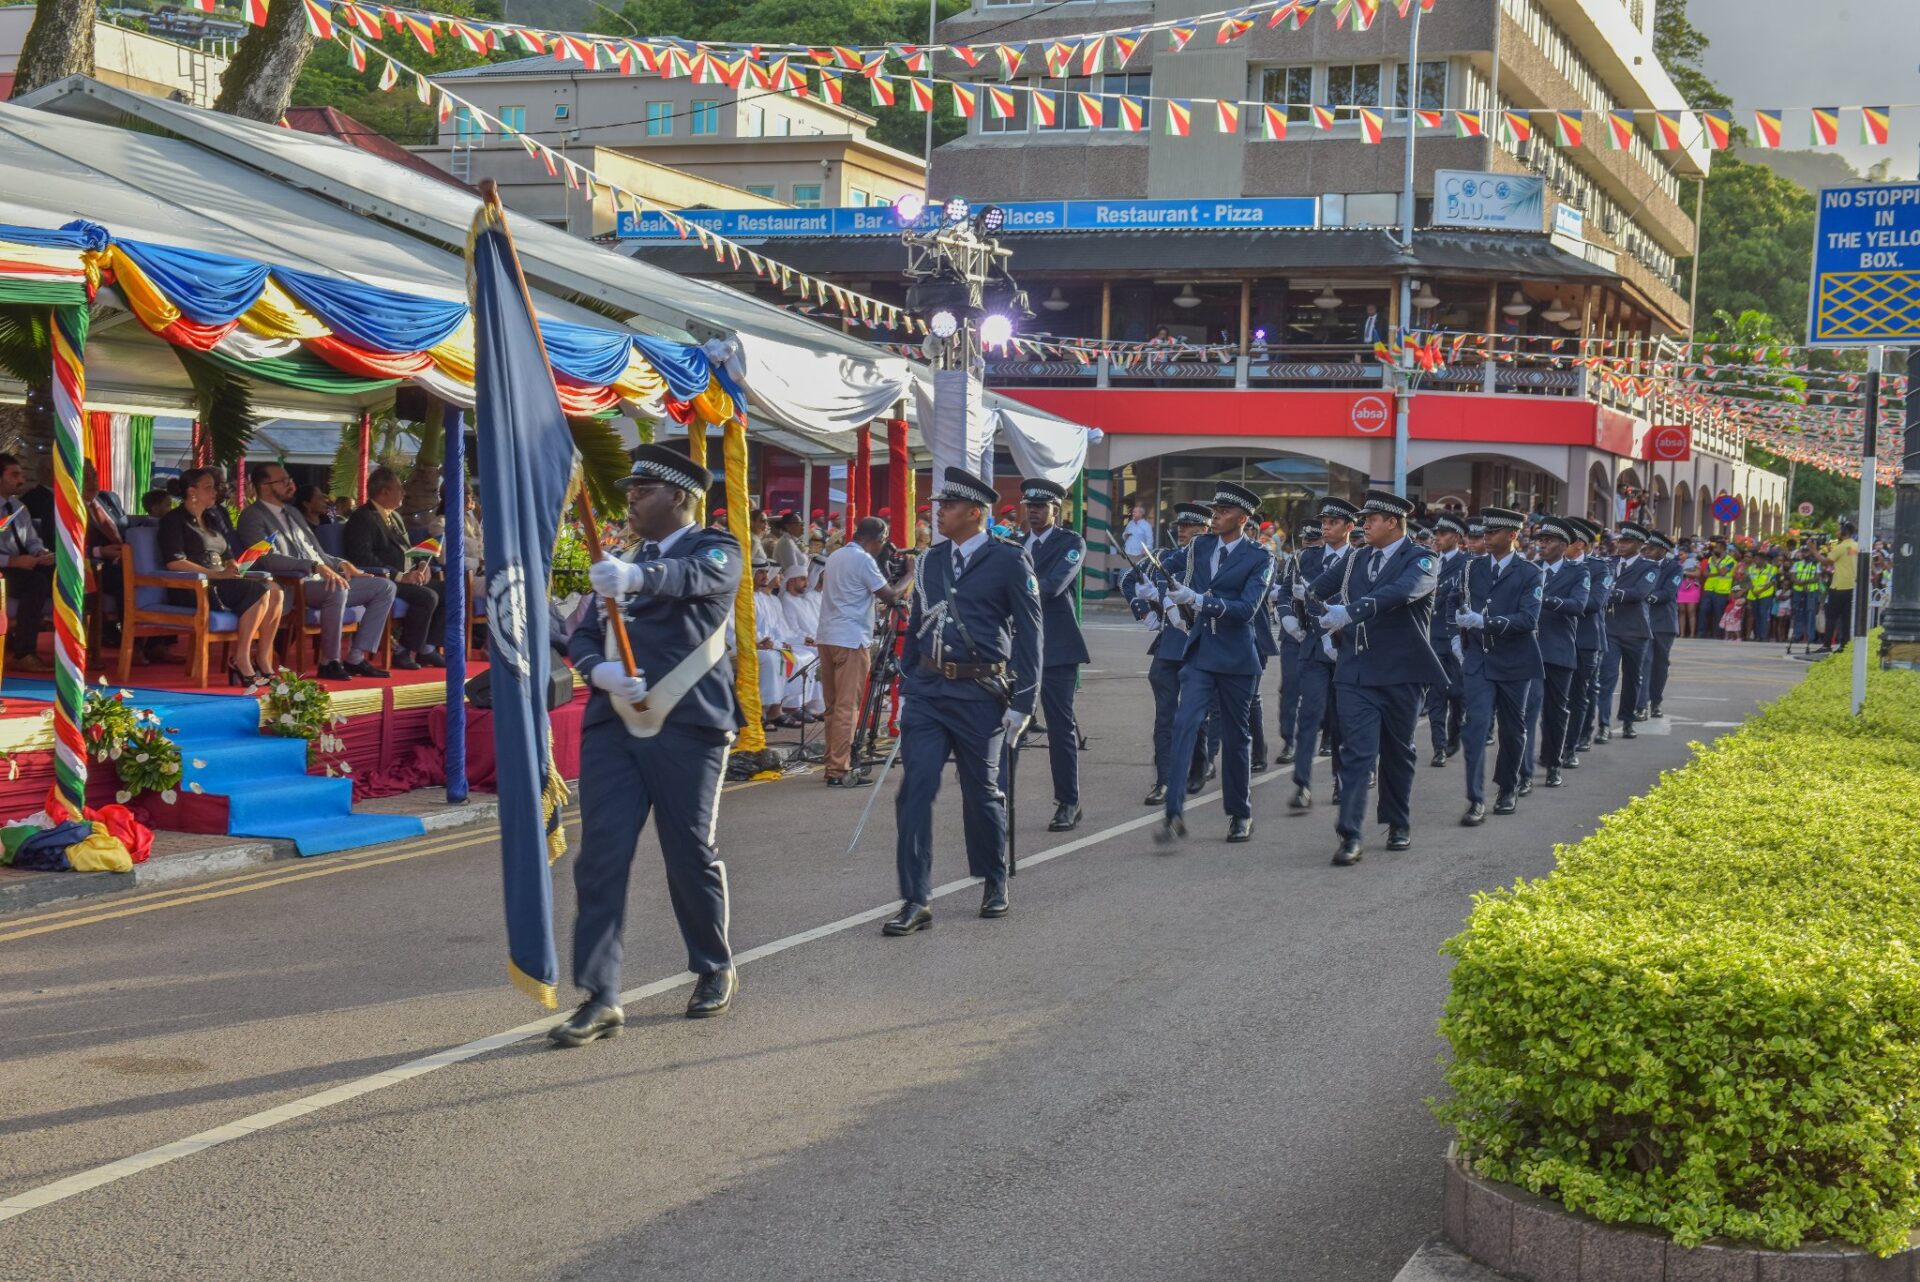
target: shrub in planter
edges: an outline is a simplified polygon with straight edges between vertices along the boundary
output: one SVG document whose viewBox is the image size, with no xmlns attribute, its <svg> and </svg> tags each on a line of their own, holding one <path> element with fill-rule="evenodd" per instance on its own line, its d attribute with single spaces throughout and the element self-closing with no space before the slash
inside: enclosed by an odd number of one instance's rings
<svg viewBox="0 0 1920 1282">
<path fill-rule="evenodd" d="M 1873 672 L 1863 719 L 1849 716 L 1847 665 L 1816 666 L 1800 687 L 1605 821 L 1592 837 L 1558 852 L 1559 866 L 1549 877 L 1478 897 L 1466 929 L 1444 947 L 1457 962 L 1441 1031 L 1454 1052 L 1444 1074 L 1452 1096 L 1435 1105 L 1478 1174 L 1520 1185 L 1603 1220 L 1657 1226 L 1688 1246 L 1718 1236 L 1787 1249 L 1807 1239 L 1837 1240 L 1891 1253 L 1920 1221 L 1920 677 Z"/>
</svg>

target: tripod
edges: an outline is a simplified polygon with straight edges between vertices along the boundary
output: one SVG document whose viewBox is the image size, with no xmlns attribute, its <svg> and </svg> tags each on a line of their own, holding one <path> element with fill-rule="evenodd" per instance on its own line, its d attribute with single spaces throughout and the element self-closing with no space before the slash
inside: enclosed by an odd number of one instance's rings
<svg viewBox="0 0 1920 1282">
<path fill-rule="evenodd" d="M 870 664 L 866 692 L 855 729 L 853 763 L 862 774 L 886 759 L 879 747 L 879 742 L 889 722 L 891 709 L 891 690 L 900 673 L 898 651 L 901 634 L 907 621 L 906 606 L 902 603 L 887 608 L 884 619 L 876 630 L 874 652 Z"/>
</svg>

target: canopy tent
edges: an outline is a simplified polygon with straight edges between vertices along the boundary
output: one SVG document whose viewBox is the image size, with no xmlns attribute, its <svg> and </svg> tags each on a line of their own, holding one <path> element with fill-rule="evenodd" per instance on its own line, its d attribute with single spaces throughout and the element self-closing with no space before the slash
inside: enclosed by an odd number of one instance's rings
<svg viewBox="0 0 1920 1282">
<path fill-rule="evenodd" d="M 620 316 L 632 328 L 684 343 L 732 338 L 738 348 L 732 368 L 746 387 L 757 438 L 818 462 L 851 456 L 853 431 L 887 415 L 893 404 L 911 401 L 910 387 L 929 373 L 872 345 L 723 285 L 689 279 L 534 222 L 520 219 L 515 225 L 516 244 L 531 287 Z M 153 98 L 81 77 L 70 77 L 26 96 L 16 105 L 117 126 L 129 120 L 166 131 L 182 145 L 323 197 L 350 214 L 363 237 L 384 225 L 401 240 L 433 242 L 457 254 L 464 246 L 475 199 L 405 167 L 332 140 Z M 1016 435 L 1038 430 L 1055 443 L 1081 428 L 989 394 L 987 407 L 1011 411 L 995 425 Z M 1052 456 L 1058 449 L 1038 443 L 1036 452 Z"/>
</svg>

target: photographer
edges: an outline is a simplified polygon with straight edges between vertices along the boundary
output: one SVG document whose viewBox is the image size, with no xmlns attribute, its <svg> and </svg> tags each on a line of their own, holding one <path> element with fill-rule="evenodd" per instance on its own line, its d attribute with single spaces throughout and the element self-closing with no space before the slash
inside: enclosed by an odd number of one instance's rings
<svg viewBox="0 0 1920 1282">
<path fill-rule="evenodd" d="M 902 600 L 911 588 L 911 567 L 889 565 L 896 581 L 890 584 L 878 561 L 887 548 L 888 525 L 876 517 L 860 519 L 849 542 L 826 558 L 816 637 L 819 643 L 820 672 L 826 709 L 825 756 L 826 783 L 830 786 L 847 786 L 853 736 L 869 665 L 869 648 L 873 641 L 875 600 L 891 606 Z M 906 559 L 890 555 L 889 562 Z"/>
</svg>

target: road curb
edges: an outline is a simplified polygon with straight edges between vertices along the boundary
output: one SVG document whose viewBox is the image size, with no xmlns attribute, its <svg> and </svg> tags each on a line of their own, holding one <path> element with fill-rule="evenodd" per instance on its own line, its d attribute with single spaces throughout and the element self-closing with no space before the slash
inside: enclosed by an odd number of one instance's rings
<svg viewBox="0 0 1920 1282">
<path fill-rule="evenodd" d="M 1476 1262 L 1447 1243 L 1442 1235 L 1435 1235 L 1422 1245 L 1394 1277 L 1393 1282 L 1512 1282 L 1506 1275 L 1497 1273 Z"/>
</svg>

